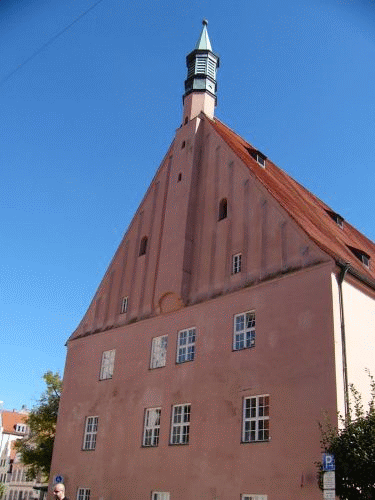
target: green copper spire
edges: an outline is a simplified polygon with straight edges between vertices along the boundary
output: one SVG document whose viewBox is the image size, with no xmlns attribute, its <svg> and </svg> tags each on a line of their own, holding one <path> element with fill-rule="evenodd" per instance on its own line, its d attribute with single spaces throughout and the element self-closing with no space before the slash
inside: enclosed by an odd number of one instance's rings
<svg viewBox="0 0 375 500">
<path fill-rule="evenodd" d="M 219 57 L 213 52 L 207 30 L 208 21 L 202 20 L 203 28 L 197 43 L 193 51 L 187 56 L 186 60 L 188 72 L 187 73 L 187 78 L 185 81 L 185 93 L 183 98 L 192 93 L 208 93 L 216 100 L 216 91 L 217 87 L 216 78 L 216 73 L 219 66 Z"/>
<path fill-rule="evenodd" d="M 202 22 L 203 26 L 203 28 L 200 36 L 195 47 L 195 50 L 207 50 L 212 51 L 212 47 L 209 38 L 207 30 L 208 21 L 204 19 Z"/>
</svg>

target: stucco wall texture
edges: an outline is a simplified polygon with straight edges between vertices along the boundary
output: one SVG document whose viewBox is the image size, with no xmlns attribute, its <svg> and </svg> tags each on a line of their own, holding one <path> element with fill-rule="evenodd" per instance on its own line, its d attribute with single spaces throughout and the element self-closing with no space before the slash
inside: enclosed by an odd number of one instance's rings
<svg viewBox="0 0 375 500">
<path fill-rule="evenodd" d="M 136 499 L 150 498 L 151 491 L 169 491 L 172 497 L 183 500 L 199 498 L 239 499 L 241 493 L 267 494 L 269 499 L 322 498 L 316 484 L 314 461 L 320 458 L 318 421 L 323 419 L 323 410 L 335 418 L 336 401 L 332 325 L 330 294 L 331 283 L 327 264 L 312 269 L 279 278 L 174 312 L 70 342 L 65 373 L 53 470 L 64 476 L 68 490 L 74 494 L 77 487 L 91 487 L 92 498 L 112 499 L 119 496 Z M 268 394 L 270 398 L 270 441 L 241 444 L 242 408 L 244 396 Z M 249 310 L 256 311 L 256 342 L 253 348 L 236 351 L 232 348 L 234 315 Z M 182 403 L 191 403 L 190 441 L 188 445 L 170 445 L 171 406 Z M 142 448 L 144 410 L 153 407 L 162 407 L 159 447 Z M 194 361 L 176 365 L 177 331 L 192 326 L 197 330 L 196 355 Z M 169 334 L 166 367 L 149 369 L 152 337 Z M 100 416 L 96 449 L 92 451 L 82 451 L 85 416 Z M 113 379 L 98 381 L 102 351 L 117 349 Z"/>
</svg>

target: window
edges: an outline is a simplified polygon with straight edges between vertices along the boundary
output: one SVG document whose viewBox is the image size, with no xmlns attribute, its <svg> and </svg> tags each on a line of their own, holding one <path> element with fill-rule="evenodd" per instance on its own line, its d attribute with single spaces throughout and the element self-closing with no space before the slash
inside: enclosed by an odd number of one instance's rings
<svg viewBox="0 0 375 500">
<path fill-rule="evenodd" d="M 160 424 L 161 408 L 151 408 L 145 410 L 144 430 L 143 441 L 143 446 L 158 446 L 159 442 Z"/>
<path fill-rule="evenodd" d="M 244 398 L 243 407 L 243 426 L 242 441 L 245 442 L 269 441 L 269 395 L 261 395 L 252 397 Z"/>
<path fill-rule="evenodd" d="M 361 250 L 357 248 L 350 246 L 348 246 L 348 247 L 359 260 L 367 267 L 369 267 L 370 261 L 370 257 L 368 254 Z"/>
<path fill-rule="evenodd" d="M 145 255 L 146 253 L 148 240 L 147 236 L 144 236 L 141 241 L 140 246 L 139 252 L 139 256 Z"/>
<path fill-rule="evenodd" d="M 241 496 L 241 500 L 267 500 L 267 495 L 258 495 L 248 494 L 244 494 L 242 495 Z"/>
<path fill-rule="evenodd" d="M 128 297 L 124 297 L 122 298 L 121 307 L 121 314 L 123 314 L 127 312 L 128 304 Z"/>
<path fill-rule="evenodd" d="M 26 425 L 22 424 L 16 424 L 16 429 L 15 427 L 16 432 L 23 433 L 27 432 L 26 431 Z"/>
<path fill-rule="evenodd" d="M 233 349 L 235 350 L 239 350 L 247 348 L 251 348 L 255 346 L 255 311 L 250 311 L 235 315 L 234 320 L 234 326 Z"/>
<path fill-rule="evenodd" d="M 227 200 L 228 199 L 224 198 L 220 201 L 219 208 L 219 212 L 218 219 L 219 221 L 223 219 L 227 218 Z"/>
<path fill-rule="evenodd" d="M 242 255 L 240 252 L 239 254 L 233 255 L 232 258 L 232 274 L 236 274 L 241 272 L 241 265 Z"/>
<path fill-rule="evenodd" d="M 172 413 L 171 444 L 188 444 L 189 442 L 190 413 L 191 404 L 186 404 L 184 405 L 179 405 L 173 406 Z"/>
<path fill-rule="evenodd" d="M 91 416 L 86 418 L 85 432 L 84 437 L 83 449 L 86 450 L 94 450 L 96 446 L 96 441 L 98 426 L 98 418 L 100 417 L 95 416 Z"/>
<path fill-rule="evenodd" d="M 170 493 L 168 492 L 152 492 L 152 500 L 170 500 Z"/>
<path fill-rule="evenodd" d="M 259 154 L 257 154 L 256 160 L 258 164 L 264 168 L 266 163 L 266 161 L 265 157 Z"/>
<path fill-rule="evenodd" d="M 102 355 L 102 358 L 100 374 L 100 380 L 111 379 L 112 379 L 114 367 L 115 355 L 115 350 L 110 350 L 108 351 L 104 351 Z"/>
<path fill-rule="evenodd" d="M 195 348 L 196 334 L 195 327 L 190 329 L 183 330 L 178 333 L 177 353 L 177 357 L 176 362 L 181 363 L 194 360 L 195 352 Z"/>
<path fill-rule="evenodd" d="M 77 492 L 77 500 L 90 500 L 90 489 L 84 488 L 79 488 Z"/>
<path fill-rule="evenodd" d="M 168 335 L 163 335 L 165 336 L 156 337 L 152 339 L 151 357 L 150 365 L 150 369 L 162 367 L 166 365 L 166 359 L 167 347 Z"/>
</svg>

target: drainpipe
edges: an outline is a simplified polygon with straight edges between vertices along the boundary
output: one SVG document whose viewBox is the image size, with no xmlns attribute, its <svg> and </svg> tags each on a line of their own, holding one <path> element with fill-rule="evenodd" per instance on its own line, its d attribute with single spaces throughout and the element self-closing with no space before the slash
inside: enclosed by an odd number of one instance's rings
<svg viewBox="0 0 375 500">
<path fill-rule="evenodd" d="M 341 339 L 342 347 L 343 374 L 344 392 L 344 402 L 345 422 L 349 415 L 349 389 L 347 369 L 346 343 L 345 328 L 344 308 L 343 301 L 343 296 L 342 285 L 349 267 L 348 263 L 344 264 L 339 264 L 340 269 L 340 273 L 338 277 L 339 298 L 340 318 Z"/>
</svg>

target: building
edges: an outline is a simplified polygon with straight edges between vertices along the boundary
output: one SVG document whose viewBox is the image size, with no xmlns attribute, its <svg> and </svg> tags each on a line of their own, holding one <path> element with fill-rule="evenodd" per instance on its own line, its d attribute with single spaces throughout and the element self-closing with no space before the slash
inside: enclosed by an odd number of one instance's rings
<svg viewBox="0 0 375 500">
<path fill-rule="evenodd" d="M 42 499 L 38 491 L 41 485 L 40 481 L 28 480 L 27 475 L 27 467 L 24 466 L 14 446 L 15 441 L 23 438 L 28 435 L 29 430 L 26 424 L 27 410 L 23 409 L 20 412 L 4 410 L 0 412 L 0 483 L 6 484 L 6 491 L 2 498 L 4 500 L 25 500 Z"/>
<path fill-rule="evenodd" d="M 353 381 L 362 393 L 369 390 L 365 367 L 374 370 L 375 268 L 375 245 L 333 210 L 289 176 L 261 152 L 215 118 L 217 56 L 212 50 L 205 23 L 195 49 L 188 56 L 182 122 L 102 281 L 81 323 L 68 340 L 68 348 L 51 475 L 62 475 L 69 495 L 80 500 L 111 500 L 118 497 L 135 500 L 276 500 L 319 499 L 323 496 L 317 485 L 315 461 L 320 459 L 320 436 L 317 423 L 326 411 L 335 424 L 338 410 L 344 413 L 348 408 L 348 385 Z"/>
</svg>

